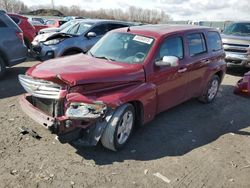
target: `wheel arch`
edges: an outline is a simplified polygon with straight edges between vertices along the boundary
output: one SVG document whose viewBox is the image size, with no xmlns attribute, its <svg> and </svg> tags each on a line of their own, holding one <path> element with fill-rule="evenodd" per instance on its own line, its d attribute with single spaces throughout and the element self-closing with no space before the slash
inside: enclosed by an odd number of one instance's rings
<svg viewBox="0 0 250 188">
<path fill-rule="evenodd" d="M 83 52 L 83 50 L 77 47 L 71 47 L 73 48 L 69 48 L 63 51 L 62 56 L 63 56 L 72 51 L 73 51 L 81 53 Z"/>
</svg>

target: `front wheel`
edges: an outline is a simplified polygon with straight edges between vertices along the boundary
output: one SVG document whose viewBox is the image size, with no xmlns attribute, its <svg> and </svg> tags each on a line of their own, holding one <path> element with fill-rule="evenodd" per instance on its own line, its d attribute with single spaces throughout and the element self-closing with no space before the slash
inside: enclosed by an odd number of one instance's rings
<svg viewBox="0 0 250 188">
<path fill-rule="evenodd" d="M 104 132 L 101 139 L 102 145 L 107 148 L 111 150 L 116 151 L 122 149 L 128 141 L 131 135 L 134 126 L 135 120 L 135 111 L 133 105 L 129 104 L 124 104 L 116 109 Z"/>
<path fill-rule="evenodd" d="M 220 80 L 219 76 L 215 75 L 214 75 L 208 83 L 207 87 L 206 87 L 205 91 L 202 96 L 199 97 L 199 101 L 203 102 L 204 103 L 211 103 L 215 98 L 218 92 L 218 91 L 220 84 Z"/>
<path fill-rule="evenodd" d="M 0 56 L 0 78 L 3 77 L 6 71 L 6 66 L 2 58 Z"/>
</svg>

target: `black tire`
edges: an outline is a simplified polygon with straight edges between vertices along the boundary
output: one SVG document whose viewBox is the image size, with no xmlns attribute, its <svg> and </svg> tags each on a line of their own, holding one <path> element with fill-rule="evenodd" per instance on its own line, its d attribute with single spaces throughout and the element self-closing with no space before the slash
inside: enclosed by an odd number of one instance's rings
<svg viewBox="0 0 250 188">
<path fill-rule="evenodd" d="M 199 97 L 198 100 L 203 103 L 209 103 L 213 102 L 216 97 L 216 95 L 217 95 L 220 84 L 220 79 L 218 75 L 213 75 L 209 82 L 208 83 L 206 88 L 202 96 Z M 215 90 L 215 83 L 217 83 L 217 87 Z M 214 87 L 213 90 L 212 89 L 212 87 Z M 212 90 L 212 92 L 210 91 Z"/>
<path fill-rule="evenodd" d="M 74 50 L 66 52 L 62 55 L 65 56 L 73 55 L 78 54 L 82 52 L 79 51 Z"/>
<path fill-rule="evenodd" d="M 2 58 L 0 56 L 0 78 L 1 78 L 5 75 L 6 71 L 6 66 Z"/>
<path fill-rule="evenodd" d="M 135 111 L 133 105 L 129 104 L 124 104 L 116 109 L 104 132 L 101 138 L 101 142 L 104 147 L 111 150 L 116 151 L 121 150 L 126 144 L 129 140 L 132 134 L 135 122 Z M 131 113 L 132 115 L 132 125 L 130 131 L 131 132 L 127 135 L 125 136 L 127 137 L 125 141 L 121 143 L 119 140 L 118 128 L 121 127 L 122 127 L 123 117 L 127 115 L 124 114 L 129 114 Z"/>
</svg>

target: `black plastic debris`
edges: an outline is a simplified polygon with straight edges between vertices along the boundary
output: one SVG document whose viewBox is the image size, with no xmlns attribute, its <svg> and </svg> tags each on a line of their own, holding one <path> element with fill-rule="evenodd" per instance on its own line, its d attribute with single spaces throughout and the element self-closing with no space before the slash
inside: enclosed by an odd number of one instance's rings
<svg viewBox="0 0 250 188">
<path fill-rule="evenodd" d="M 42 137 L 37 133 L 33 130 L 31 129 L 25 128 L 27 127 L 22 126 L 20 129 L 20 133 L 24 135 L 29 134 L 30 135 L 34 138 L 40 140 Z"/>
</svg>

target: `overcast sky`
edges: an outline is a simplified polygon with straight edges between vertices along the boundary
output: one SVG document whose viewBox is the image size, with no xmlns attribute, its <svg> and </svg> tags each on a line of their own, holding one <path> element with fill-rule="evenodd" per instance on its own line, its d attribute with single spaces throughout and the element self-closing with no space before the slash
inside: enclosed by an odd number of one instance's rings
<svg viewBox="0 0 250 188">
<path fill-rule="evenodd" d="M 89 10 L 93 9 L 108 8 L 118 8 L 125 9 L 129 6 L 135 6 L 143 8 L 164 10 L 168 14 L 175 20 L 238 20 L 250 20 L 250 0 L 54 0 L 56 6 L 59 5 L 69 6 L 74 5 L 78 5 L 82 8 Z M 25 4 L 29 6 L 38 5 L 47 5 L 51 4 L 51 0 L 22 0 Z"/>
</svg>

